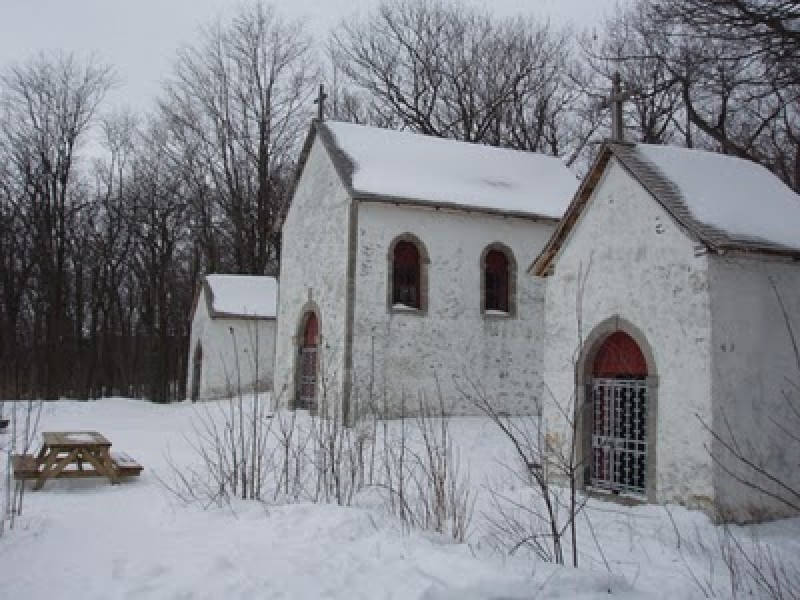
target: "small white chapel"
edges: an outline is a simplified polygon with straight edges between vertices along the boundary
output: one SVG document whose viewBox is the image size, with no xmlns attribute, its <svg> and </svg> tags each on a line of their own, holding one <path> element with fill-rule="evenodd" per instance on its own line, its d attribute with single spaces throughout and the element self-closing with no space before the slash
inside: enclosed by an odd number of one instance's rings
<svg viewBox="0 0 800 600">
<path fill-rule="evenodd" d="M 303 148 L 292 202 L 284 225 L 275 372 L 275 395 L 282 406 L 316 409 L 334 406 L 350 417 L 365 408 L 390 416 L 419 412 L 420 404 L 443 407 L 448 414 L 476 414 L 480 411 L 460 393 L 453 375 L 478 380 L 494 394 L 502 412 L 515 414 L 535 412 L 542 372 L 544 290 L 540 280 L 526 275 L 526 269 L 545 246 L 579 184 L 559 158 L 347 123 L 314 121 Z"/>
<path fill-rule="evenodd" d="M 222 274 L 212 274 L 203 277 L 196 290 L 191 319 L 187 389 L 189 399 L 193 401 L 238 395 L 242 393 L 267 391 L 272 388 L 278 288 L 275 277 Z"/>
<path fill-rule="evenodd" d="M 800 490 L 800 443 L 790 424 L 800 425 L 800 356 L 797 345 L 800 334 L 800 197 L 764 167 L 735 157 L 692 149 L 611 141 L 605 144 L 559 225 L 530 270 L 546 287 L 543 377 L 548 394 L 543 400 L 543 417 L 552 451 L 563 454 L 574 443 L 583 472 L 581 483 L 591 489 L 631 495 L 656 503 L 675 502 L 704 509 L 715 517 L 749 522 L 795 514 L 796 501 L 775 478 Z"/>
</svg>

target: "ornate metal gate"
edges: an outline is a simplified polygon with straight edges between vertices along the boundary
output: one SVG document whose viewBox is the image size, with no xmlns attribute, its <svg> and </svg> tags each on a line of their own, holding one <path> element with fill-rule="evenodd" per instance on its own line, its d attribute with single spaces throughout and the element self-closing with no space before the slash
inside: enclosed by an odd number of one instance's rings
<svg viewBox="0 0 800 600">
<path fill-rule="evenodd" d="M 644 495 L 646 491 L 647 436 L 647 386 L 645 380 L 639 379 L 595 378 L 590 385 L 592 418 L 591 461 L 590 485 L 600 489 Z"/>
<path fill-rule="evenodd" d="M 299 408 L 308 409 L 314 409 L 316 405 L 317 371 L 317 346 L 300 347 L 300 359 L 299 398 Z"/>
</svg>

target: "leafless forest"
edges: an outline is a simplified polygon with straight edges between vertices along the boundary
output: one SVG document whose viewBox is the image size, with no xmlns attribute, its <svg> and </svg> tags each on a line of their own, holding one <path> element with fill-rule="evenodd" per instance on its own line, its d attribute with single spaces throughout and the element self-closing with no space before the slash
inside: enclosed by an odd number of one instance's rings
<svg viewBox="0 0 800 600">
<path fill-rule="evenodd" d="M 19 64 L 0 65 L 0 397 L 90 397 L 121 393 L 166 401 L 183 397 L 188 322 L 196 279 L 206 272 L 278 274 L 281 226 L 286 212 L 298 150 L 315 110 L 314 100 L 320 82 L 326 85 L 325 116 L 560 156 L 580 174 L 608 132 L 610 76 L 619 70 L 627 99 L 625 120 L 630 140 L 696 147 L 739 156 L 763 164 L 800 192 L 800 3 L 796 0 L 636 0 L 590 32 L 580 32 L 522 18 L 505 19 L 445 2 L 398 0 L 381 5 L 364 19 L 344 22 L 321 44 L 313 44 L 301 22 L 287 20 L 267 4 L 250 5 L 224 21 L 207 25 L 201 41 L 176 55 L 173 69 L 152 111 L 111 109 L 104 101 L 119 74 L 101 59 L 64 54 L 38 54 Z"/>
</svg>

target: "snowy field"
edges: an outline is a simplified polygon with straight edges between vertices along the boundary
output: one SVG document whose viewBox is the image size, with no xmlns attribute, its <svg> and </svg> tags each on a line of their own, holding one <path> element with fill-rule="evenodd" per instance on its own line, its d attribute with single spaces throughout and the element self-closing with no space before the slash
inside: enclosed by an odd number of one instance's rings
<svg viewBox="0 0 800 600">
<path fill-rule="evenodd" d="M 579 518 L 580 570 L 541 562 L 522 548 L 512 555 L 500 549 L 490 526 L 492 506 L 490 490 L 523 501 L 528 493 L 510 471 L 511 448 L 489 420 L 477 418 L 453 418 L 449 427 L 463 472 L 467 469 L 476 501 L 467 540 L 460 544 L 442 535 L 424 531 L 408 531 L 397 517 L 390 515 L 372 490 L 358 492 L 351 507 L 303 502 L 284 504 L 237 500 L 219 507 L 182 502 L 164 487 L 174 476 L 171 466 L 199 466 L 197 454 L 192 447 L 199 412 L 192 404 L 158 405 L 130 399 L 109 399 L 92 402 L 61 401 L 44 404 L 39 430 L 96 430 L 145 466 L 142 475 L 113 486 L 101 479 L 49 481 L 41 491 L 26 490 L 22 514 L 0 540 L 0 599 L 227 598 L 457 599 L 592 598 L 646 598 L 729 597 L 733 595 L 723 554 L 726 536 L 702 514 L 678 507 L 628 506 L 592 500 Z M 737 541 L 749 548 L 756 537 L 762 556 L 796 570 L 800 564 L 800 518 L 746 529 L 734 528 Z"/>
</svg>

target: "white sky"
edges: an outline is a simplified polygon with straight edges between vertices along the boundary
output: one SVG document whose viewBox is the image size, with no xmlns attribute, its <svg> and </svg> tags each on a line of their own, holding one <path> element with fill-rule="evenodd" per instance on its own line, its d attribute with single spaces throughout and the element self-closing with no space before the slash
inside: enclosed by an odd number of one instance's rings
<svg viewBox="0 0 800 600">
<path fill-rule="evenodd" d="M 115 68 L 121 82 L 119 88 L 109 99 L 110 104 L 127 104 L 136 111 L 148 108 L 159 92 L 160 83 L 169 72 L 177 49 L 198 39 L 199 28 L 218 18 L 230 16 L 241 3 L 236 0 L 0 0 L 0 68 L 25 59 L 41 49 L 61 49 L 82 54 L 95 53 Z M 458 0 L 467 4 L 488 7 L 498 15 L 530 14 L 549 19 L 555 24 L 571 22 L 582 28 L 599 24 L 603 14 L 612 10 L 615 0 Z M 273 4 L 285 15 L 291 17 L 308 16 L 310 29 L 323 38 L 329 28 L 343 18 L 377 5 L 380 0 L 274 0 Z"/>
</svg>

